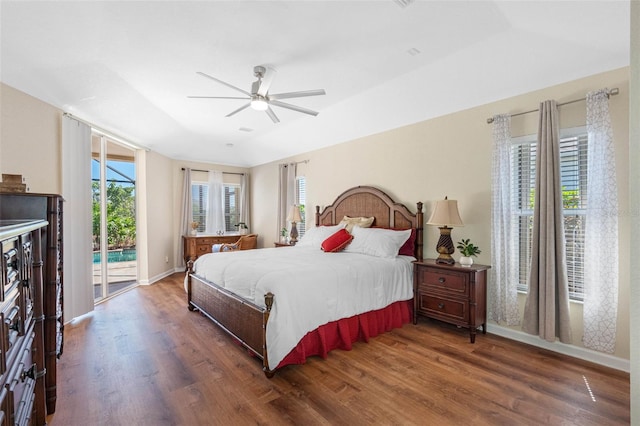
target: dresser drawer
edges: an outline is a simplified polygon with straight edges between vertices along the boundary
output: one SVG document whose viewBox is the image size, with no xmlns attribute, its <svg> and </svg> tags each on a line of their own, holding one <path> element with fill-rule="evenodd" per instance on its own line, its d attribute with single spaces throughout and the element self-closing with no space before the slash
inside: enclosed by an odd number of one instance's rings
<svg viewBox="0 0 640 426">
<path fill-rule="evenodd" d="M 418 293 L 418 309 L 420 313 L 426 314 L 432 317 L 441 319 L 456 323 L 466 323 L 467 321 L 469 309 L 469 304 L 467 300 L 459 300 L 440 297 L 427 293 Z"/>
<path fill-rule="evenodd" d="M 6 387 L 2 387 L 0 390 L 0 425 L 4 425 L 9 423 L 7 422 L 9 421 L 5 422 L 5 418 L 7 418 L 7 413 L 9 412 L 7 404 L 8 404 L 8 391 Z"/>
<path fill-rule="evenodd" d="M 420 268 L 419 277 L 419 285 L 431 291 L 436 291 L 450 295 L 459 295 L 462 297 L 466 297 L 469 293 L 469 282 L 468 275 L 449 271 L 434 269 Z"/>
<path fill-rule="evenodd" d="M 11 238 L 13 239 L 6 240 L 2 242 L 2 277 L 3 293 L 7 293 L 20 281 L 19 247 L 18 238 Z"/>
<path fill-rule="evenodd" d="M 211 253 L 213 243 L 211 244 L 202 245 L 204 244 L 198 244 L 196 247 L 196 255 L 199 256 L 203 255 L 204 254 Z"/>
<path fill-rule="evenodd" d="M 31 329 L 20 352 L 18 361 L 14 363 L 10 371 L 5 385 L 8 391 L 9 402 L 13 407 L 15 425 L 26 425 L 30 424 L 31 416 L 33 409 L 33 405 L 35 394 L 35 378 L 37 373 L 35 365 L 32 358 L 32 352 L 33 340 L 35 335 Z"/>
<path fill-rule="evenodd" d="M 205 246 L 203 247 L 209 246 L 209 248 L 214 244 L 230 243 L 238 240 L 240 236 L 212 236 L 208 237 L 197 237 L 197 247 Z"/>
<path fill-rule="evenodd" d="M 19 301 L 19 294 L 18 289 L 14 289 L 7 295 L 7 299 L 0 313 L 0 326 L 2 337 L 4 351 L 2 363 L 0 367 L 1 372 L 7 371 L 7 368 L 13 364 L 19 350 L 19 345 L 22 341 L 21 336 L 24 331 L 20 306 Z"/>
</svg>

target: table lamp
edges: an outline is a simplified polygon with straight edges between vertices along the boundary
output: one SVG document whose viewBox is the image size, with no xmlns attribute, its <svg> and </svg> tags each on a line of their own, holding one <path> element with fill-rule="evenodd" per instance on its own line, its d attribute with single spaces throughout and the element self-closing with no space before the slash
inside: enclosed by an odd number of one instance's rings
<svg viewBox="0 0 640 426">
<path fill-rule="evenodd" d="M 299 207 L 300 206 L 294 205 L 290 209 L 287 217 L 287 221 L 291 222 L 290 239 L 290 243 L 294 246 L 297 241 L 298 233 L 296 225 L 297 222 L 301 222 L 302 220 Z"/>
<path fill-rule="evenodd" d="M 456 262 L 451 256 L 455 250 L 451 235 L 452 226 L 464 226 L 459 214 L 457 204 L 457 200 L 448 200 L 446 196 L 444 200 L 437 201 L 433 212 L 426 225 L 434 225 L 439 227 L 440 231 L 440 237 L 437 243 L 436 249 L 439 254 L 436 263 L 452 265 Z"/>
</svg>

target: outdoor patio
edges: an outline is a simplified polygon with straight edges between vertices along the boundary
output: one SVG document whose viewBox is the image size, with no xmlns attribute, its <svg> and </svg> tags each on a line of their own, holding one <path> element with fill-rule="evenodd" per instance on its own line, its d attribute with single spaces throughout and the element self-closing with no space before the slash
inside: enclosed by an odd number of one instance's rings
<svg viewBox="0 0 640 426">
<path fill-rule="evenodd" d="M 122 262 L 108 262 L 108 281 L 109 285 L 108 294 L 111 295 L 125 288 L 137 284 L 137 268 L 136 261 L 126 261 Z M 93 263 L 93 270 L 94 298 L 100 297 L 101 293 L 101 265 L 98 263 Z"/>
</svg>

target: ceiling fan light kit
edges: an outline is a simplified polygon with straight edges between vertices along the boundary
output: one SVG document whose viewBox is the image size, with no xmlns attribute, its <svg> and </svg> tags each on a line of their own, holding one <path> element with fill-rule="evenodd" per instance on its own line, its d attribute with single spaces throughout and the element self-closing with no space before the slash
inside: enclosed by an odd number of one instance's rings
<svg viewBox="0 0 640 426">
<path fill-rule="evenodd" d="M 255 110 L 259 111 L 263 111 L 267 110 L 269 106 L 268 105 L 267 101 L 262 97 L 258 95 L 257 96 L 251 98 L 251 107 Z"/>
<path fill-rule="evenodd" d="M 324 89 L 291 92 L 276 94 L 269 94 L 269 89 L 276 72 L 274 69 L 261 66 L 254 66 L 254 76 L 258 78 L 251 86 L 251 93 L 216 78 L 202 72 L 197 72 L 197 74 L 210 79 L 230 88 L 243 93 L 245 97 L 192 96 L 188 98 L 227 99 L 244 99 L 249 101 L 248 103 L 226 115 L 226 117 L 232 116 L 250 106 L 253 109 L 259 111 L 265 111 L 271 120 L 276 124 L 280 121 L 276 115 L 270 107 L 272 105 L 314 116 L 318 116 L 318 112 L 305 108 L 279 101 L 281 99 L 325 95 L 326 93 Z"/>
</svg>

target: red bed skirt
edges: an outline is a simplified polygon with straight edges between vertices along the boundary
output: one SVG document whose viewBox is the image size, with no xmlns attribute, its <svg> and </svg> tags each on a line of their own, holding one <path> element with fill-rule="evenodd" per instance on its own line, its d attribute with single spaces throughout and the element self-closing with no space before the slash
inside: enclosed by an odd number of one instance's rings
<svg viewBox="0 0 640 426">
<path fill-rule="evenodd" d="M 368 342 L 369 338 L 402 326 L 404 324 L 411 322 L 413 309 L 413 300 L 396 302 L 382 309 L 331 322 L 321 326 L 317 329 L 306 334 L 297 345 L 280 363 L 277 368 L 292 364 L 303 364 L 308 356 L 321 355 L 324 359 L 330 351 L 337 348 L 345 350 L 351 350 L 353 342 L 362 341 Z"/>
</svg>

